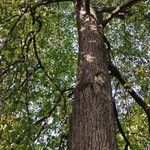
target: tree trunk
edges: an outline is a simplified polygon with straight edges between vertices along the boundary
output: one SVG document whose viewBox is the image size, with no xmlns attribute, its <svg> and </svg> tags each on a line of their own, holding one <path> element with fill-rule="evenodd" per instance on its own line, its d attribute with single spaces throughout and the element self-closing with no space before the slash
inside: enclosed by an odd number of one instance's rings
<svg viewBox="0 0 150 150">
<path fill-rule="evenodd" d="M 77 16 L 77 20 L 79 36 L 79 55 L 77 75 L 77 83 L 74 96 L 75 99 L 73 105 L 72 123 L 71 128 L 69 140 L 69 150 L 116 150 L 117 148 L 116 144 L 115 125 L 113 109 L 111 92 L 111 88 L 108 71 L 107 64 L 107 60 L 106 51 L 103 39 L 103 28 L 98 25 L 96 15 L 94 11 L 90 8 L 90 15 L 86 14 L 86 12 L 82 4 L 77 3 L 76 10 Z"/>
</svg>

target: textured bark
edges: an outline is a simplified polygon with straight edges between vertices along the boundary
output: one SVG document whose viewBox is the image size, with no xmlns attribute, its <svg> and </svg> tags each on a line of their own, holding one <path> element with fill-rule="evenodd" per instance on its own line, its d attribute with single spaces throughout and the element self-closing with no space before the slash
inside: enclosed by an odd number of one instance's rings
<svg viewBox="0 0 150 150">
<path fill-rule="evenodd" d="M 69 144 L 69 149 L 72 150 L 116 150 L 115 124 L 114 117 L 112 101 L 111 92 L 111 87 L 108 74 L 107 62 L 107 58 L 103 38 L 103 32 L 101 27 L 97 25 L 97 21 L 96 16 L 93 10 L 91 9 L 90 15 L 87 15 L 85 10 L 81 4 L 79 9 L 78 4 L 76 9 L 77 15 L 77 20 L 79 36 L 79 55 L 77 75 L 77 83 L 74 97 L 75 99 L 73 105 L 72 124 L 70 133 Z"/>
</svg>

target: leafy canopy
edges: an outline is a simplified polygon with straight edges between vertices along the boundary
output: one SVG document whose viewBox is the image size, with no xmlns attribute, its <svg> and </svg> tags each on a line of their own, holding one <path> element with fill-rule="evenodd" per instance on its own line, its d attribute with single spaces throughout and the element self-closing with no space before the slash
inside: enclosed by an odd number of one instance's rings
<svg viewBox="0 0 150 150">
<path fill-rule="evenodd" d="M 72 2 L 51 3 L 46 5 L 38 5 L 37 1 L 3 0 L 0 4 L 0 83 L 0 136 L 0 149 L 4 150 L 13 149 L 17 150 L 24 149 L 31 149 L 42 150 L 47 149 L 51 150 L 58 149 L 67 149 L 67 136 L 69 129 L 69 120 L 71 112 L 73 96 L 72 95 L 72 87 L 74 86 L 78 52 L 77 31 L 74 7 Z M 111 45 L 111 51 L 110 53 L 112 60 L 118 67 L 124 76 L 129 82 L 127 83 L 136 90 L 143 98 L 149 104 L 149 76 L 150 72 L 149 69 L 150 47 L 149 43 L 150 39 L 149 32 L 150 27 L 149 20 L 143 16 L 148 12 L 148 0 L 132 8 L 133 16 L 128 16 L 123 20 L 114 18 L 105 29 L 105 34 Z M 120 121 L 131 145 L 130 148 L 140 150 L 146 148 L 150 142 L 147 129 L 148 124 L 146 116 L 144 112 L 127 93 L 122 86 L 118 85 L 118 81 L 111 77 L 113 97 L 116 103 Z M 117 1 L 107 0 L 101 2 L 94 0 L 91 3 L 96 6 L 112 6 L 120 4 L 123 1 L 115 0 Z M 118 129 L 118 141 L 119 149 L 123 149 L 125 142 Z"/>
</svg>

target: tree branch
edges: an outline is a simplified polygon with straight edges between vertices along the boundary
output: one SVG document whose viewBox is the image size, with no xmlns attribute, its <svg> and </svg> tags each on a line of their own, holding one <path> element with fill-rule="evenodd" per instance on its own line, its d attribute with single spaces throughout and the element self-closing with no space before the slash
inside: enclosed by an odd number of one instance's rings
<svg viewBox="0 0 150 150">
<path fill-rule="evenodd" d="M 119 120 L 117 111 L 115 101 L 113 100 L 114 113 L 116 118 L 117 125 L 120 132 L 123 137 L 125 142 L 126 142 L 125 149 L 126 150 L 127 150 L 129 145 L 130 145 L 130 143 L 126 136 L 124 131 Z"/>
<path fill-rule="evenodd" d="M 58 105 L 61 100 L 61 98 L 59 98 L 52 108 L 48 111 L 48 115 L 47 115 L 42 118 L 38 120 L 33 124 L 38 125 L 44 121 L 49 118 L 56 109 Z"/>
<path fill-rule="evenodd" d="M 123 78 L 120 72 L 117 67 L 112 64 L 112 63 L 111 61 L 108 65 L 108 68 L 110 72 L 111 70 L 111 74 L 116 77 L 119 81 L 124 87 L 136 102 L 145 112 L 147 116 L 148 120 L 149 132 L 150 134 L 150 108 L 142 98 L 129 86 L 127 81 Z"/>
<path fill-rule="evenodd" d="M 113 103 L 114 113 L 116 120 L 118 128 L 120 132 L 123 137 L 126 144 L 125 143 L 125 147 L 124 150 L 128 150 L 128 148 L 130 145 L 130 143 L 127 137 L 126 136 L 124 131 L 119 120 L 118 114 L 115 101 L 116 92 L 115 93 L 112 99 Z M 115 88 L 115 92 L 117 89 L 119 84 L 119 82 L 118 82 Z"/>
<path fill-rule="evenodd" d="M 117 7 L 116 8 L 116 9 L 112 11 L 110 15 L 103 21 L 103 26 L 105 27 L 108 23 L 110 21 L 117 15 L 122 12 L 124 12 L 128 9 L 135 5 L 137 3 L 142 1 L 144 0 L 126 0 L 124 3 Z"/>
<path fill-rule="evenodd" d="M 40 6 L 47 5 L 51 3 L 65 2 L 69 1 L 72 2 L 74 1 L 72 0 L 38 0 L 38 1 L 34 6 L 34 8 L 36 8 Z"/>
</svg>

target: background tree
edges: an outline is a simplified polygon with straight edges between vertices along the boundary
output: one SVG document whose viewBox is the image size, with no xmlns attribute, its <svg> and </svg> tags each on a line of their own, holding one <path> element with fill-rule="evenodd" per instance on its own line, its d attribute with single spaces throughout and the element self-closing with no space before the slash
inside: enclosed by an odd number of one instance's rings
<svg viewBox="0 0 150 150">
<path fill-rule="evenodd" d="M 78 49 L 76 20 L 73 2 L 65 2 L 65 0 L 47 1 L 8 1 L 2 0 L 0 7 L 0 64 L 0 89 L 1 93 L 0 98 L 0 149 L 52 149 L 67 149 L 70 116 L 72 111 L 72 101 L 74 101 L 75 75 L 79 47 Z M 110 72 L 111 81 L 112 85 L 113 101 L 116 105 L 118 118 L 116 128 L 117 129 L 118 149 L 123 149 L 130 146 L 130 149 L 145 149 L 150 143 L 148 128 L 149 124 L 148 122 L 149 116 L 149 75 L 150 74 L 149 67 L 149 39 L 149 16 L 148 18 L 149 1 L 142 2 L 137 0 L 133 0 L 124 2 L 120 1 L 105 0 L 101 2 L 93 0 L 90 3 L 99 16 L 103 13 L 104 38 L 106 47 L 113 63 L 109 63 L 108 68 Z M 87 1 L 86 6 L 87 15 L 89 15 L 89 4 Z"/>
</svg>

